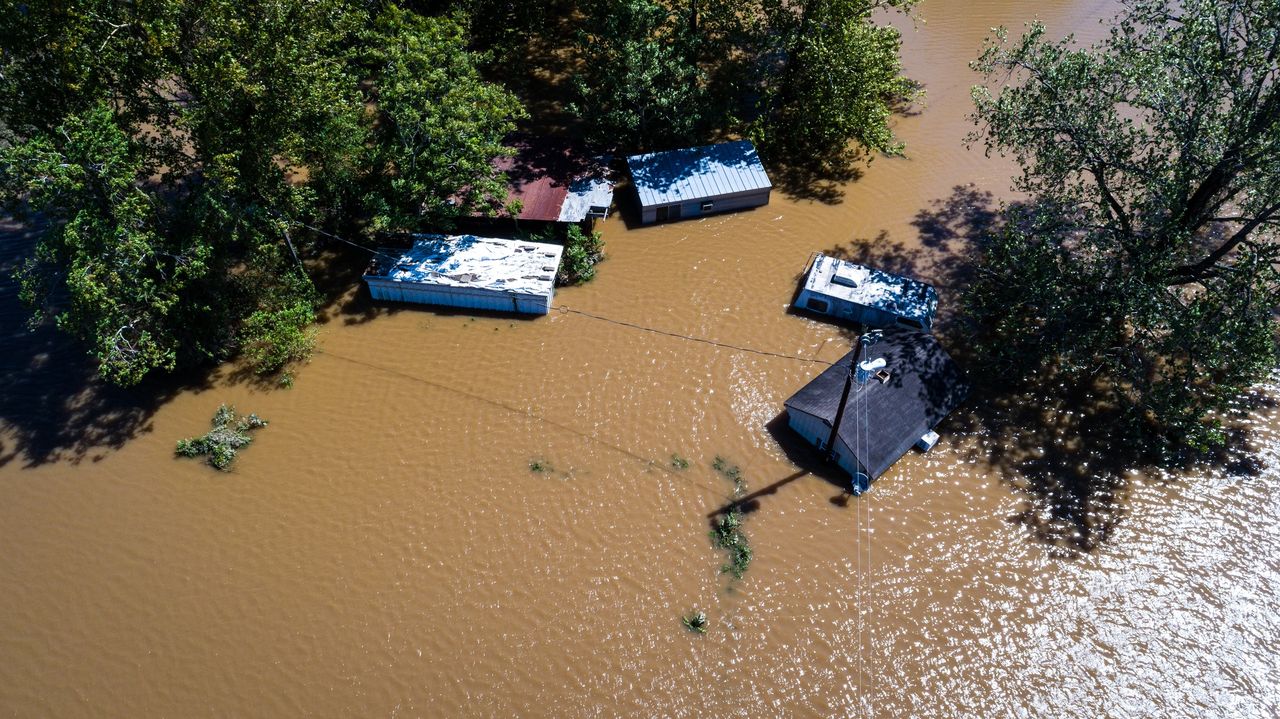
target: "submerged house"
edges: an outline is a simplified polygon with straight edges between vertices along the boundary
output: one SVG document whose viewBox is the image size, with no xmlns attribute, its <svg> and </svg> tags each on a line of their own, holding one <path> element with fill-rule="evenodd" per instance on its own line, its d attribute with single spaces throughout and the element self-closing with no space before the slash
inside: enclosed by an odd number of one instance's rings
<svg viewBox="0 0 1280 719">
<path fill-rule="evenodd" d="M 492 166 L 506 175 L 509 182 L 505 204 L 521 203 L 516 219 L 541 222 L 580 223 L 607 218 L 613 197 L 613 189 L 608 156 L 595 156 L 580 144 L 561 138 L 527 135 L 512 135 L 504 142 L 515 150 L 514 155 L 497 157 Z"/>
<path fill-rule="evenodd" d="M 748 140 L 632 156 L 627 159 L 630 174 L 639 199 L 642 224 L 693 217 L 710 213 L 761 206 L 768 203 L 772 185 L 753 145 Z"/>
<path fill-rule="evenodd" d="M 915 445 L 927 452 L 939 438 L 933 429 L 965 399 L 969 389 L 958 366 L 930 333 L 896 328 L 883 331 L 881 339 L 865 349 L 855 349 L 803 387 L 785 402 L 789 426 L 809 443 L 828 455 L 839 467 L 855 478 L 855 489 L 862 491 Z"/>
<path fill-rule="evenodd" d="M 938 302 L 937 292 L 927 283 L 816 253 L 811 259 L 801 290 L 795 300 L 795 307 L 876 328 L 897 326 L 929 330 Z"/>
<path fill-rule="evenodd" d="M 485 310 L 545 315 L 549 311 L 554 294 L 554 286 L 563 248 L 558 245 L 460 235 L 419 235 L 410 249 L 381 248 L 363 278 L 374 299 Z"/>
</svg>

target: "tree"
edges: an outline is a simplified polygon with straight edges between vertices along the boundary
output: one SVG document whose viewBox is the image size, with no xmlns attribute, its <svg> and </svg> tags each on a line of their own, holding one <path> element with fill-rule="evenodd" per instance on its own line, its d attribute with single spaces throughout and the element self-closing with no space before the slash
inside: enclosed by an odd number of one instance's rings
<svg viewBox="0 0 1280 719">
<path fill-rule="evenodd" d="M 877 25 L 870 19 L 873 11 L 887 6 L 907 10 L 915 0 L 806 0 L 802 2 L 762 0 L 760 14 L 766 22 L 756 35 L 760 96 L 751 133 L 765 149 L 793 161 L 815 161 L 837 172 L 864 151 L 898 154 L 903 150 L 887 124 L 896 103 L 916 95 L 915 87 L 901 75 L 900 35 L 894 27 Z"/>
<path fill-rule="evenodd" d="M 1002 30 L 975 64 L 999 90 L 975 87 L 977 138 L 992 152 L 1012 155 L 1023 167 L 1014 187 L 1030 199 L 1007 211 L 1005 226 L 980 253 L 976 278 L 965 293 L 977 344 L 1010 377 L 1024 378 L 1060 398 L 1082 398 L 1118 413 L 1124 424 L 1152 448 L 1204 447 L 1223 440 L 1213 415 L 1276 365 L 1277 343 L 1274 313 L 1280 301 L 1276 231 L 1280 219 L 1280 3 L 1275 0 L 1131 0 L 1106 39 L 1088 49 L 1046 39 L 1044 27 L 1036 22 L 1013 44 Z"/>
<path fill-rule="evenodd" d="M 519 107 L 510 95 L 478 78 L 459 17 L 425 19 L 390 4 L 345 0 L 171 0 L 56 2 L 46 0 L 7 7 L 0 20 L 0 202 L 19 216 L 42 215 L 46 232 L 20 272 L 23 299 L 89 345 L 107 380 L 132 385 L 152 371 L 225 359 L 239 351 L 264 373 L 307 355 L 316 296 L 302 261 L 304 228 L 335 222 L 406 230 L 477 207 L 497 190 L 490 162 Z"/>
<path fill-rule="evenodd" d="M 583 4 L 584 23 L 577 42 L 583 69 L 572 78 L 576 100 L 570 109 L 582 118 L 588 138 L 609 145 L 621 145 L 630 149 L 661 147 L 698 138 L 721 119 L 710 115 L 706 106 L 707 76 L 698 61 L 698 38 L 680 11 L 659 0 L 586 0 Z"/>
<path fill-rule="evenodd" d="M 913 86 L 901 75 L 898 30 L 871 22 L 872 12 L 883 7 L 910 8 L 915 0 L 745 0 L 590 0 L 584 3 L 579 48 L 583 71 L 573 78 L 578 98 L 573 107 L 596 138 L 632 148 L 661 148 L 704 140 L 719 135 L 748 135 L 776 158 L 841 169 L 863 151 L 898 153 L 901 149 L 887 124 L 895 103 L 914 94 Z"/>
<path fill-rule="evenodd" d="M 425 223 L 446 227 L 451 220 L 479 211 L 494 210 L 506 196 L 505 177 L 493 168 L 492 158 L 511 151 L 501 143 L 525 112 L 517 99 L 501 86 L 482 80 L 476 66 L 477 58 L 468 51 L 464 16 L 425 17 L 391 6 L 379 16 L 367 45 L 374 90 L 369 99 L 377 104 L 379 121 L 373 127 L 371 218 L 373 229 L 413 230 Z"/>
</svg>

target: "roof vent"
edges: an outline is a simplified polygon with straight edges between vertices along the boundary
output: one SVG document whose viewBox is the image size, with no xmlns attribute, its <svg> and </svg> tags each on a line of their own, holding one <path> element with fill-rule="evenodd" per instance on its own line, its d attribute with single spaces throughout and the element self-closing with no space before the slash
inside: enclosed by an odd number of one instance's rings
<svg viewBox="0 0 1280 719">
<path fill-rule="evenodd" d="M 864 384 L 868 383 L 873 375 L 878 378 L 883 373 L 887 378 L 888 373 L 883 370 L 887 363 L 885 357 L 880 357 L 873 360 L 865 360 L 857 364 L 855 379 L 860 384 Z"/>
<path fill-rule="evenodd" d="M 841 285 L 852 288 L 858 288 L 858 283 L 854 272 L 851 267 L 841 265 L 837 265 L 830 280 L 831 284 Z"/>
</svg>

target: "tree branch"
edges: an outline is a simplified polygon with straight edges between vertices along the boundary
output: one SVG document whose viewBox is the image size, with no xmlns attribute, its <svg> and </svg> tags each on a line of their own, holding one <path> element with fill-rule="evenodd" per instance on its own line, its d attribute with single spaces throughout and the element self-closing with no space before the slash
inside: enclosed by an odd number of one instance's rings
<svg viewBox="0 0 1280 719">
<path fill-rule="evenodd" d="M 1202 277 L 1224 257 L 1242 243 L 1246 241 L 1251 233 L 1260 225 L 1270 221 L 1273 215 L 1280 210 L 1280 203 L 1262 211 L 1259 215 L 1248 222 L 1214 251 L 1197 263 L 1176 268 L 1169 275 L 1172 284 L 1183 284 L 1196 281 Z"/>
</svg>

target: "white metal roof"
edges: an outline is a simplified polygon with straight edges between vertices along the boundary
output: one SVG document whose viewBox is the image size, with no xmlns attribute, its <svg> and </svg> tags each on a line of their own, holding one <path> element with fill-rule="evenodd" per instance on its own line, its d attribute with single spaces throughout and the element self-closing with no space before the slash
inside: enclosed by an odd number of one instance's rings
<svg viewBox="0 0 1280 719">
<path fill-rule="evenodd" d="M 805 289 L 812 292 L 887 311 L 899 316 L 918 320 L 927 324 L 936 309 L 937 295 L 931 286 L 923 282 L 819 254 L 809 272 L 805 282 Z"/>
<path fill-rule="evenodd" d="M 594 177 L 584 177 L 574 181 L 570 186 L 560 210 L 558 222 L 581 222 L 588 216 L 592 207 L 601 207 L 606 215 L 612 202 L 613 194 L 613 183 L 606 178 Z"/>
<path fill-rule="evenodd" d="M 388 281 L 471 288 L 505 292 L 551 296 L 563 249 L 558 245 L 462 235 L 418 235 L 411 249 L 381 248 L 374 268 L 364 277 Z"/>
<path fill-rule="evenodd" d="M 647 207 L 694 201 L 748 192 L 770 189 L 772 185 L 753 145 L 747 140 L 628 157 L 628 166 L 642 206 Z"/>
</svg>

